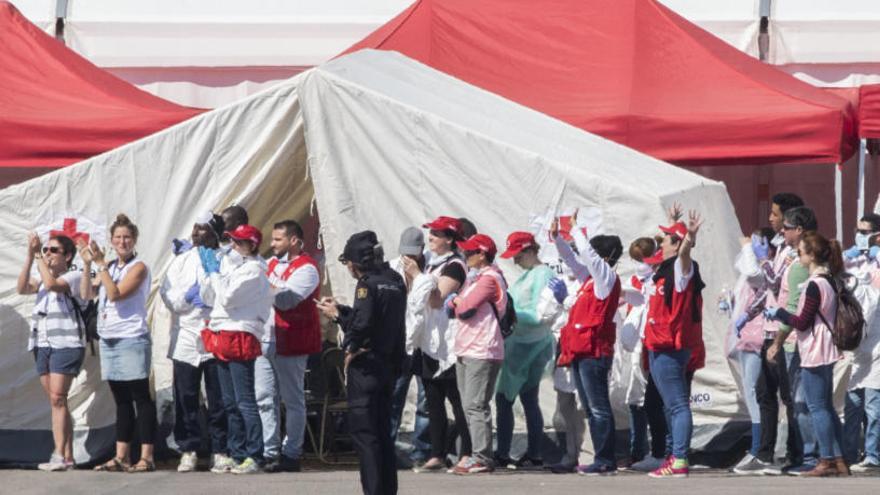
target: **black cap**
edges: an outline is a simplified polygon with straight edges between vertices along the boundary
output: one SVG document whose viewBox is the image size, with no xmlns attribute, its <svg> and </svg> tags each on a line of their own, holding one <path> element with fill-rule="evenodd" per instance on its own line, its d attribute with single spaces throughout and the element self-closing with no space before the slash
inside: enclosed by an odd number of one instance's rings
<svg viewBox="0 0 880 495">
<path fill-rule="evenodd" d="M 218 239 L 221 239 L 225 231 L 225 222 L 221 216 L 216 214 L 212 214 L 212 217 L 208 224 L 213 232 L 215 233 Z"/>
<path fill-rule="evenodd" d="M 352 235 L 347 241 L 343 251 L 339 258 L 340 262 L 354 262 L 360 264 L 365 264 L 373 261 L 376 257 L 379 244 L 376 234 L 372 231 L 363 231 Z"/>
</svg>

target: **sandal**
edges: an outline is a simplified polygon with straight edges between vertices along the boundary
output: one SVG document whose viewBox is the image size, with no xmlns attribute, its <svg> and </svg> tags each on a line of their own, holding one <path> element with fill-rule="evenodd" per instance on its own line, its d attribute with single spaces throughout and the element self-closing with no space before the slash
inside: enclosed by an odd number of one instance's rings
<svg viewBox="0 0 880 495">
<path fill-rule="evenodd" d="M 123 460 L 115 457 L 103 464 L 94 467 L 93 471 L 114 472 L 125 472 L 129 470 L 130 466 L 126 464 Z"/>
<path fill-rule="evenodd" d="M 141 459 L 137 464 L 128 467 L 127 472 L 131 473 L 154 472 L 156 469 L 154 462 L 146 459 Z"/>
</svg>

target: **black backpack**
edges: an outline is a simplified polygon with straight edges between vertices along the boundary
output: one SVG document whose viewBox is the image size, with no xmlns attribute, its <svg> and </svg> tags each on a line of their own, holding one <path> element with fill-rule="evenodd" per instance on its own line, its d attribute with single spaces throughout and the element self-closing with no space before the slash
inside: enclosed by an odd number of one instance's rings
<svg viewBox="0 0 880 495">
<path fill-rule="evenodd" d="M 818 315 L 826 326 L 831 329 L 834 344 L 840 351 L 853 351 L 858 347 L 863 339 L 865 331 L 865 320 L 861 305 L 843 279 L 835 280 L 830 277 L 826 277 L 837 295 L 837 311 L 834 325 L 830 325 L 819 310 Z"/>
<path fill-rule="evenodd" d="M 85 342 L 89 344 L 93 357 L 95 354 L 94 342 L 99 339 L 97 331 L 97 322 L 98 316 L 97 303 L 93 300 L 88 301 L 84 307 L 80 305 L 78 301 L 74 298 L 70 296 L 70 300 L 76 314 L 76 318 L 80 339 L 85 339 Z"/>
<path fill-rule="evenodd" d="M 504 317 L 500 317 L 497 309 L 494 303 L 489 303 L 495 317 L 499 324 L 501 332 L 503 338 L 507 338 L 513 333 L 517 320 L 513 299 L 510 294 L 506 291 L 507 301 Z"/>
</svg>

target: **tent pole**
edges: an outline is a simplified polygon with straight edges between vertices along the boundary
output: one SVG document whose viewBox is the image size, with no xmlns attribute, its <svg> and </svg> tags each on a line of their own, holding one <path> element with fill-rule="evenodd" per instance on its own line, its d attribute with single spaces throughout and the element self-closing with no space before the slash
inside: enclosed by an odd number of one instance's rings
<svg viewBox="0 0 880 495">
<path fill-rule="evenodd" d="M 865 213 L 865 178 L 866 150 L 867 142 L 864 138 L 860 140 L 859 153 L 858 185 L 858 203 L 857 210 L 860 219 Z"/>
<path fill-rule="evenodd" d="M 834 182 L 835 204 L 836 238 L 837 240 L 842 243 L 843 232 L 842 195 L 842 164 L 835 164 L 835 171 Z"/>
</svg>

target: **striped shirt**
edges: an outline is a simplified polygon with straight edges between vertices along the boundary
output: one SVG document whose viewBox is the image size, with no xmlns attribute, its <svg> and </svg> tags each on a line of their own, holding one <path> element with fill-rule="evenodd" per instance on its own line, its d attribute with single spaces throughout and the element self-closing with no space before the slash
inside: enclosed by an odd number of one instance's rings
<svg viewBox="0 0 880 495">
<path fill-rule="evenodd" d="M 28 351 L 36 347 L 67 348 L 83 347 L 83 343 L 71 297 L 75 298 L 83 309 L 86 303 L 80 298 L 80 283 L 83 272 L 77 271 L 70 271 L 57 278 L 64 280 L 70 288 L 70 295 L 65 293 L 50 291 L 41 283 L 37 293 L 37 298 L 32 313 L 32 330 L 28 345 Z"/>
</svg>

